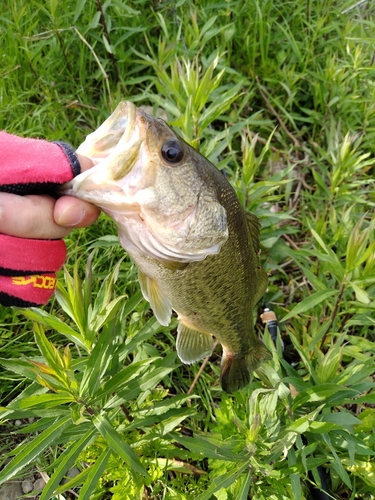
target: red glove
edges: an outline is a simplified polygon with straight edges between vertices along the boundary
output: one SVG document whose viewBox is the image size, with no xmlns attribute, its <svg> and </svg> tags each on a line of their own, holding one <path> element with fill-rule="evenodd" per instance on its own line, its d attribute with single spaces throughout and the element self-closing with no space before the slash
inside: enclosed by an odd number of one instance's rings
<svg viewBox="0 0 375 500">
<path fill-rule="evenodd" d="M 56 271 L 61 268 L 66 256 L 66 248 L 63 240 L 45 240 L 21 238 L 0 234 L 0 303 L 7 306 L 29 307 L 45 304 L 53 294 L 56 284 Z M 23 138 L 0 132 L 0 191 L 21 195 L 30 194 L 45 194 L 52 193 L 56 187 L 70 180 L 81 172 L 79 161 L 70 145 L 62 142 L 51 143 L 43 140 Z"/>
</svg>

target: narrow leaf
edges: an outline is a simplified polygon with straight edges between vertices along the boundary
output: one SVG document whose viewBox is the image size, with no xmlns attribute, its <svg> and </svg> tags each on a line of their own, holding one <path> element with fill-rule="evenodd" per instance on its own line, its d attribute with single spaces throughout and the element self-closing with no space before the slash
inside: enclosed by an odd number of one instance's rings
<svg viewBox="0 0 375 500">
<path fill-rule="evenodd" d="M 70 415 L 58 420 L 35 439 L 25 447 L 21 446 L 21 450 L 15 457 L 0 473 L 0 484 L 15 476 L 23 467 L 30 463 L 44 451 L 47 447 L 51 446 L 68 426 L 71 421 Z"/>
<path fill-rule="evenodd" d="M 46 500 L 50 498 L 52 494 L 63 478 L 66 473 L 76 461 L 81 452 L 94 440 L 97 434 L 97 429 L 92 428 L 80 439 L 68 446 L 59 458 L 59 464 L 44 489 L 40 497 L 40 500 Z"/>
<path fill-rule="evenodd" d="M 86 346 L 81 335 L 65 323 L 56 317 L 49 314 L 41 309 L 35 308 L 29 308 L 20 310 L 21 313 L 28 318 L 41 324 L 45 326 L 55 330 L 67 337 L 70 341 L 77 344 L 81 347 L 87 350 Z"/>
<path fill-rule="evenodd" d="M 74 401 L 74 397 L 69 394 L 60 394 L 48 393 L 46 394 L 41 394 L 25 398 L 18 403 L 18 408 L 23 409 L 32 408 L 30 407 L 50 408 Z"/>
<path fill-rule="evenodd" d="M 252 477 L 253 475 L 251 470 L 249 470 L 246 476 L 243 477 L 242 483 L 237 495 L 237 500 L 248 500 L 249 496 L 249 492 L 250 486 L 252 482 Z"/>
<path fill-rule="evenodd" d="M 338 294 L 340 292 L 337 290 L 322 290 L 316 292 L 302 301 L 302 302 L 298 304 L 285 316 L 281 320 L 281 322 L 285 322 L 289 319 L 314 308 L 314 307 L 330 297 Z"/>
<path fill-rule="evenodd" d="M 148 475 L 132 448 L 123 440 L 121 435 L 116 431 L 108 419 L 103 415 L 98 415 L 93 417 L 93 423 L 100 433 L 110 448 L 116 453 L 135 471 L 148 478 Z"/>
<path fill-rule="evenodd" d="M 90 467 L 90 471 L 85 482 L 82 487 L 79 495 L 78 500 L 88 500 L 95 489 L 104 471 L 111 454 L 112 450 L 108 448 L 101 454 L 92 467 Z"/>
<path fill-rule="evenodd" d="M 222 488 L 226 489 L 238 479 L 238 478 L 249 466 L 248 462 L 247 462 L 240 467 L 218 477 L 213 479 L 213 480 L 205 492 L 194 499 L 196 500 L 210 500 L 213 494 Z"/>
</svg>

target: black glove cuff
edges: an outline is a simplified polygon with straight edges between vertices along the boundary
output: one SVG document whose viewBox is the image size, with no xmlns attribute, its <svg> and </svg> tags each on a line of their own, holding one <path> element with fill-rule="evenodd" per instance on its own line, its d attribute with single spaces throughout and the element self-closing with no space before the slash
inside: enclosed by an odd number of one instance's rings
<svg viewBox="0 0 375 500">
<path fill-rule="evenodd" d="M 61 141 L 54 141 L 53 143 L 58 145 L 64 152 L 71 166 L 73 175 L 74 177 L 80 174 L 81 172 L 81 167 L 77 156 L 74 149 L 73 149 L 71 145 L 65 142 Z"/>
</svg>

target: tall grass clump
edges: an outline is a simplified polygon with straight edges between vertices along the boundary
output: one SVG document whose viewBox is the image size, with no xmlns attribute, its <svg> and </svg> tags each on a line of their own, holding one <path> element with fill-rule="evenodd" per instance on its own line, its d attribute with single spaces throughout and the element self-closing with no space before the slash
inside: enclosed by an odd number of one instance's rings
<svg viewBox="0 0 375 500">
<path fill-rule="evenodd" d="M 0 309 L 0 483 L 42 473 L 49 479 L 39 498 L 105 499 L 290 500 L 318 499 L 318 493 L 334 499 L 375 499 L 374 372 L 375 248 L 374 187 L 375 101 L 373 41 L 375 37 L 374 8 L 371 2 L 248 0 L 226 2 L 200 1 L 159 2 L 107 0 L 47 1 L 4 0 L 1 15 L 0 128 L 21 135 L 68 141 L 76 146 L 110 114 L 121 99 L 128 99 L 165 118 L 188 141 L 227 175 L 244 207 L 257 214 L 262 224 L 260 258 L 270 277 L 265 300 L 280 320 L 276 343 L 258 319 L 255 326 L 274 357 L 253 375 L 250 385 L 233 395 L 223 394 L 218 383 L 220 352 L 216 352 L 203 365 L 182 366 L 175 353 L 175 325 L 160 327 L 141 296 L 135 267 L 119 246 L 115 227 L 107 216 L 88 229 L 74 231 L 67 237 L 68 258 L 54 299 L 44 309 Z M 73 465 L 80 471 L 76 477 L 62 481 Z"/>
</svg>

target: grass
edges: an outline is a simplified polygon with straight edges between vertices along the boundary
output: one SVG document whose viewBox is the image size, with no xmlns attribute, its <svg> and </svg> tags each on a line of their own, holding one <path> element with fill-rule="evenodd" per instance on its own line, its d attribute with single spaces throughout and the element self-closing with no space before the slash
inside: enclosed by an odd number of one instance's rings
<svg viewBox="0 0 375 500">
<path fill-rule="evenodd" d="M 279 318 L 280 334 L 275 347 L 258 319 L 256 327 L 273 353 L 273 360 L 257 372 L 249 386 L 232 397 L 222 392 L 218 383 L 220 352 L 216 351 L 200 374 L 198 365 L 182 366 L 175 355 L 175 325 L 160 327 L 139 294 L 136 269 L 118 245 L 115 227 L 106 216 L 90 229 L 74 231 L 67 239 L 69 257 L 55 298 L 46 308 L 21 311 L 4 308 L 0 310 L 0 450 L 0 481 L 23 476 L 32 465 L 52 477 L 40 498 L 45 499 L 74 490 L 79 498 L 219 500 L 310 499 L 321 486 L 320 471 L 327 477 L 330 499 L 374 499 L 375 483 L 374 390 L 375 262 L 374 185 L 375 101 L 373 40 L 375 36 L 374 7 L 370 1 L 357 6 L 354 1 L 243 1 L 161 2 L 101 0 L 30 2 L 5 0 L 1 15 L 0 127 L 19 135 L 65 140 L 76 146 L 125 98 L 161 110 L 182 136 L 226 172 L 244 207 L 256 213 L 261 221 L 262 262 L 269 274 L 269 286 L 265 298 Z M 66 485 L 59 482 L 74 463 L 82 472 Z M 24 422 L 20 430 L 12 424 L 16 418 Z"/>
</svg>

